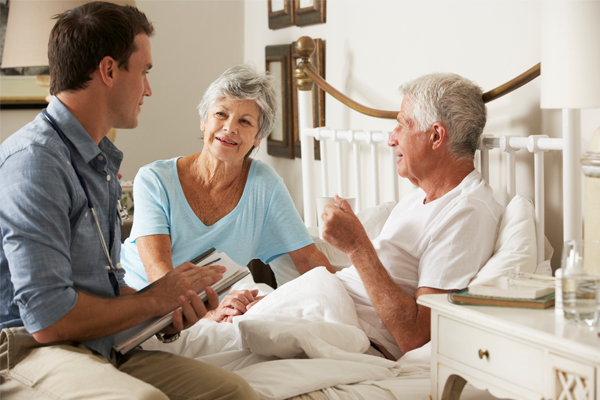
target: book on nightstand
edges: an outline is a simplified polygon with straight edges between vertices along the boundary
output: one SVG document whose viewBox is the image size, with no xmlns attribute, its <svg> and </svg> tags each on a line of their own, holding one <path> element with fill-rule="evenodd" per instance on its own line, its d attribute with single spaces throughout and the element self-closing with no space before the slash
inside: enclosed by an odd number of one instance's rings
<svg viewBox="0 0 600 400">
<path fill-rule="evenodd" d="M 488 296 L 483 296 L 473 295 L 469 293 L 469 288 L 458 291 L 448 293 L 448 297 L 449 301 L 455 304 L 492 306 L 525 308 L 542 309 L 554 306 L 555 300 L 555 293 L 553 292 L 535 299 L 524 299 L 500 297 Z"/>
<path fill-rule="evenodd" d="M 122 354 L 125 354 L 145 341 L 172 323 L 173 317 L 173 311 L 164 316 L 152 318 L 134 327 L 118 333 L 114 335 L 114 343 L 113 348 Z M 213 247 L 211 249 L 190 261 L 194 264 L 200 267 L 211 265 L 221 265 L 227 268 L 222 279 L 210 286 L 215 290 L 218 295 L 223 293 L 231 286 L 249 274 L 248 268 L 241 266 L 224 253 L 218 253 Z M 207 299 L 205 291 L 198 294 L 204 303 Z M 137 292 L 139 293 L 148 290 L 152 284 L 151 284 Z"/>
<path fill-rule="evenodd" d="M 555 292 L 555 278 L 551 276 L 540 275 L 524 273 L 520 273 L 519 275 L 513 278 L 502 276 L 488 282 L 468 287 L 468 294 L 477 296 L 495 297 L 517 299 L 536 299 Z"/>
</svg>

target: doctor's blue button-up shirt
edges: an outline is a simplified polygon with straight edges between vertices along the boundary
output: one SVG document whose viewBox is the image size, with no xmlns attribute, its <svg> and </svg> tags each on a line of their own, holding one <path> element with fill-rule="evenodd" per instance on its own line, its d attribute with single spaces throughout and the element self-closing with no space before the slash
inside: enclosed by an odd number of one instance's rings
<svg viewBox="0 0 600 400">
<path fill-rule="evenodd" d="M 108 263 L 97 233 L 94 220 L 87 204 L 87 198 L 71 164 L 69 152 L 85 180 L 114 266 L 118 263 L 120 254 L 120 227 L 118 223 L 117 204 L 121 197 L 121 189 L 117 175 L 123 155 L 106 137 L 97 145 L 71 113 L 57 98 L 53 96 L 47 110 L 67 137 L 68 149 L 42 114 L 0 144 L 0 328 L 23 326 L 31 333 L 45 329 L 64 317 L 74 306 L 78 298 L 77 290 L 108 299 L 116 295 L 106 269 Z M 109 359 L 114 337 L 109 336 L 83 343 Z M 122 269 L 116 273 L 120 288 L 126 286 Z"/>
</svg>

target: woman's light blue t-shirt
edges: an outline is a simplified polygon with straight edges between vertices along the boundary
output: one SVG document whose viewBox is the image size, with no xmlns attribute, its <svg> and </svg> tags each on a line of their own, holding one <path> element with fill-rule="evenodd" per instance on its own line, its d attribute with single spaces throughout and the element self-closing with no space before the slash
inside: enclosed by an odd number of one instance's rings
<svg viewBox="0 0 600 400">
<path fill-rule="evenodd" d="M 177 158 L 169 160 L 158 161 L 141 168 L 135 178 L 134 187 L 135 215 L 131 235 L 122 246 L 121 263 L 126 271 L 125 280 L 129 286 L 138 290 L 149 284 L 146 273 L 139 256 L 136 239 L 143 236 L 162 234 L 170 235 L 172 247 L 172 259 L 174 267 L 194 258 L 212 247 L 219 252 L 226 252 L 237 264 L 246 265 L 253 259 L 258 258 L 266 264 L 284 254 L 304 247 L 313 243 L 282 180 L 271 167 L 257 160 L 252 161 L 243 194 L 235 209 L 211 226 L 204 225 L 189 206 L 180 183 L 177 171 Z"/>
</svg>

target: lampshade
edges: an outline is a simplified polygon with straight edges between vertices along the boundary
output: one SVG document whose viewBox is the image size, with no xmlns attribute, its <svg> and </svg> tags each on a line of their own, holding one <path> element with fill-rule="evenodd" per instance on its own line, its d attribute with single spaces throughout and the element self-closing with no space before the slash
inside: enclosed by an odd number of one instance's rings
<svg viewBox="0 0 600 400">
<path fill-rule="evenodd" d="M 541 108 L 565 108 L 569 109 L 600 108 L 600 1 L 592 0 L 548 0 L 542 2 L 541 67 Z"/>
<path fill-rule="evenodd" d="M 54 16 L 74 7 L 90 2 L 83 0 L 76 1 L 70 0 L 42 0 L 38 1 L 26 0 L 11 0 L 8 17 L 2 62 L 2 68 L 48 66 L 48 42 L 51 30 L 55 23 Z M 109 1 L 118 4 L 136 5 L 134 1 Z"/>
</svg>

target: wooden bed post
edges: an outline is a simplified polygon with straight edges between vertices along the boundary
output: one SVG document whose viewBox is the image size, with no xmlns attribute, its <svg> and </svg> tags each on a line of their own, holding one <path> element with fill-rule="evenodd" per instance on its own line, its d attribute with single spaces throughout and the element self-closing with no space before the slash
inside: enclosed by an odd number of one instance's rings
<svg viewBox="0 0 600 400">
<path fill-rule="evenodd" d="M 303 135 L 303 130 L 309 128 L 313 128 L 312 109 L 312 92 L 313 82 L 304 71 L 305 65 L 310 65 L 309 59 L 315 49 L 315 43 L 310 37 L 302 36 L 296 43 L 296 50 L 302 59 L 295 69 L 295 74 L 298 90 L 298 118 L 301 146 L 301 153 L 303 192 L 304 223 L 306 227 L 317 227 L 317 222 L 316 198 L 314 187 L 310 182 L 314 182 L 312 175 L 312 170 L 314 162 L 313 137 Z"/>
</svg>

